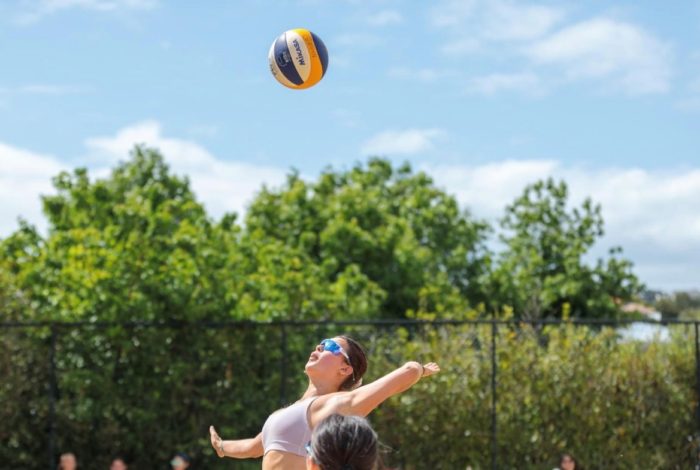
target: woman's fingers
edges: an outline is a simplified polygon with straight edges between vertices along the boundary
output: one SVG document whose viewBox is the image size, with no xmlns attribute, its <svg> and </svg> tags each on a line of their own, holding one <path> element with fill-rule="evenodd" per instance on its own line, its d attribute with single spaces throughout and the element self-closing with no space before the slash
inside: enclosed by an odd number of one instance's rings
<svg viewBox="0 0 700 470">
<path fill-rule="evenodd" d="M 440 369 L 439 365 L 434 362 L 430 362 L 428 363 L 423 365 L 424 371 L 424 376 L 427 376 L 432 375 L 437 373 L 441 370 Z"/>
<path fill-rule="evenodd" d="M 219 457 L 223 457 L 224 455 L 222 448 L 222 442 L 223 442 L 221 438 L 218 434 L 213 426 L 210 426 L 209 430 L 210 432 L 210 437 L 212 446 L 216 452 Z"/>
</svg>

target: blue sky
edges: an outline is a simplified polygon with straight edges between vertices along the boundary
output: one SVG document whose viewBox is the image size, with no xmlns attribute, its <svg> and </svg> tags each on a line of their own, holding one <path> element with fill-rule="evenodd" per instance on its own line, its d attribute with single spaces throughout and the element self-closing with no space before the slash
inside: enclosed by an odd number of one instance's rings
<svg viewBox="0 0 700 470">
<path fill-rule="evenodd" d="M 311 179 L 328 165 L 343 169 L 376 153 L 426 171 L 476 215 L 495 220 L 525 185 L 548 175 L 566 179 L 576 202 L 587 196 L 602 204 L 607 231 L 595 254 L 602 254 L 609 245 L 621 245 L 648 286 L 669 289 L 700 287 L 700 107 L 700 1 L 656 2 L 535 2 L 496 0 L 379 1 L 302 1 L 28 0 L 0 2 L 0 238 L 15 229 L 18 215 L 44 228 L 37 195 L 51 192 L 50 177 L 62 170 L 86 165 L 96 175 L 103 175 L 139 141 L 160 147 L 176 172 L 189 175 L 195 190 L 214 217 L 230 210 L 242 211 L 261 184 L 277 185 L 292 166 Z M 267 50 L 280 32 L 297 27 L 306 27 L 323 39 L 329 51 L 329 70 L 320 84 L 308 90 L 289 90 L 276 83 L 267 69 Z"/>
</svg>

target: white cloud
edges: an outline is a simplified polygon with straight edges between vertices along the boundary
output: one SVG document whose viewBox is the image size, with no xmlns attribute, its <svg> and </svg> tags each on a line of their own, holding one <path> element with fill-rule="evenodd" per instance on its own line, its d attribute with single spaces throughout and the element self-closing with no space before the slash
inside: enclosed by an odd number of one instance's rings
<svg viewBox="0 0 700 470">
<path fill-rule="evenodd" d="M 526 48 L 525 54 L 537 64 L 559 66 L 570 79 L 591 78 L 610 79 L 620 88 L 630 93 L 658 93 L 667 91 L 670 85 L 671 69 L 671 52 L 670 47 L 635 25 L 604 18 L 597 18 L 572 25 Z"/>
<path fill-rule="evenodd" d="M 692 92 L 700 94 L 700 77 L 697 77 L 690 83 L 689 88 Z"/>
<path fill-rule="evenodd" d="M 674 102 L 674 107 L 679 110 L 684 111 L 691 112 L 700 111 L 700 96 L 692 96 L 690 97 L 683 98 Z"/>
<path fill-rule="evenodd" d="M 333 38 L 333 43 L 338 46 L 343 46 L 362 47 L 367 48 L 377 46 L 383 42 L 382 38 L 376 35 L 367 33 L 344 33 L 346 34 L 341 34 Z"/>
<path fill-rule="evenodd" d="M 227 212 L 233 211 L 242 214 L 256 192 L 265 184 L 276 186 L 284 182 L 287 169 L 217 159 L 203 147 L 192 141 L 162 136 L 161 125 L 156 121 L 146 121 L 122 129 L 113 136 L 87 139 L 86 143 L 89 153 L 108 162 L 112 165 L 119 160 L 125 160 L 133 146 L 140 143 L 159 149 L 169 165 L 176 174 L 187 175 L 190 179 L 192 188 L 200 201 L 204 203 L 210 215 L 218 217 Z"/>
<path fill-rule="evenodd" d="M 19 87 L 17 91 L 21 93 L 32 94 L 55 95 L 62 95 L 80 93 L 85 91 L 83 88 L 72 86 L 41 84 L 30 84 Z"/>
<path fill-rule="evenodd" d="M 20 24 L 29 24 L 37 22 L 44 17 L 58 12 L 63 10 L 74 9 L 81 9 L 102 12 L 111 12 L 131 10 L 149 10 L 155 8 L 158 4 L 158 0 L 34 0 L 27 3 L 26 9 L 15 18 L 16 22 Z"/>
<path fill-rule="evenodd" d="M 43 229 L 45 225 L 42 221 L 42 209 L 39 195 L 53 194 L 52 178 L 62 171 L 68 168 L 55 157 L 31 152 L 0 143 L 0 237 L 5 236 L 18 228 L 17 220 L 20 215 L 25 219 Z"/>
<path fill-rule="evenodd" d="M 402 22 L 403 18 L 401 14 L 397 11 L 393 10 L 383 10 L 376 13 L 367 18 L 367 23 L 373 26 L 386 26 L 392 24 L 397 24 Z"/>
<path fill-rule="evenodd" d="M 506 74 L 493 74 L 472 78 L 467 85 L 467 91 L 482 94 L 490 95 L 503 91 L 515 91 L 531 95 L 539 95 L 543 93 L 543 86 L 538 76 L 530 72 Z"/>
<path fill-rule="evenodd" d="M 0 94 L 11 95 L 17 95 L 21 94 L 26 95 L 49 95 L 60 96 L 64 95 L 85 93 L 89 91 L 87 88 L 67 85 L 45 84 L 28 84 L 15 87 L 4 87 L 0 88 Z"/>
<path fill-rule="evenodd" d="M 406 67 L 392 67 L 387 72 L 389 77 L 398 79 L 425 82 L 432 82 L 449 75 L 452 75 L 452 72 L 444 71 L 431 68 L 420 68 L 414 69 Z"/>
<path fill-rule="evenodd" d="M 433 8 L 429 17 L 430 22 L 434 27 L 443 28 L 468 29 L 471 36 L 478 36 L 496 40 L 514 40 L 531 39 L 544 35 L 558 22 L 564 17 L 564 13 L 561 9 L 542 5 L 505 0 L 448 0 L 439 3 Z"/>
<path fill-rule="evenodd" d="M 90 138 L 85 143 L 89 153 L 73 166 L 63 163 L 55 157 L 37 154 L 0 143 L 0 237 L 8 235 L 17 227 L 16 220 L 19 215 L 41 228 L 45 229 L 45 222 L 41 214 L 40 195 L 54 193 L 51 178 L 64 170 L 71 171 L 78 166 L 87 166 L 92 177 L 105 177 L 117 162 L 126 160 L 134 144 L 145 144 L 159 149 L 174 173 L 189 177 L 193 191 L 211 216 L 219 217 L 226 212 L 244 213 L 246 206 L 263 184 L 277 186 L 284 182 L 287 169 L 217 159 L 204 148 L 194 142 L 163 136 L 160 124 L 155 121 L 147 121 L 121 129 L 114 136 Z"/>
<path fill-rule="evenodd" d="M 486 4 L 484 23 L 484 35 L 489 38 L 497 40 L 524 40 L 538 38 L 549 32 L 564 16 L 563 11 L 555 8 L 519 2 L 501 1 L 491 1 Z"/>
<path fill-rule="evenodd" d="M 332 60 L 332 66 L 335 68 L 348 69 L 353 65 L 353 61 L 350 57 L 339 54 L 334 54 Z"/>
<path fill-rule="evenodd" d="M 401 131 L 390 130 L 379 133 L 368 140 L 362 145 L 361 150 L 362 155 L 366 156 L 371 155 L 405 155 L 414 154 L 430 150 L 433 146 L 433 141 L 446 133 L 442 130 L 438 129 L 408 129 Z"/>
<path fill-rule="evenodd" d="M 188 130 L 188 134 L 195 137 L 213 137 L 219 134 L 220 129 L 218 125 L 208 124 L 200 124 L 192 126 Z"/>
<path fill-rule="evenodd" d="M 629 94 L 665 93 L 671 85 L 673 52 L 671 46 L 636 24 L 605 17 L 591 18 L 580 22 L 565 24 L 566 10 L 556 6 L 507 0 L 447 0 L 436 4 L 428 18 L 431 24 L 445 33 L 448 39 L 438 48 L 443 55 L 458 57 L 478 53 L 518 62 L 541 77 L 547 77 L 548 88 L 577 80 L 596 80 L 603 84 L 605 89 L 622 91 Z M 500 89 L 514 89 L 507 85 Z M 478 88 L 480 83 L 471 83 Z"/>
<path fill-rule="evenodd" d="M 345 108 L 335 108 L 331 113 L 332 118 L 344 127 L 351 128 L 355 128 L 359 126 L 362 120 L 361 115 L 358 111 Z"/>
<path fill-rule="evenodd" d="M 470 166 L 427 166 L 423 169 L 434 177 L 437 183 L 444 187 L 477 216 L 487 218 L 493 222 L 502 217 L 504 208 L 520 195 L 526 185 L 551 176 L 566 181 L 570 189 L 571 202 L 578 205 L 587 197 L 601 204 L 606 234 L 595 249 L 595 256 L 604 256 L 607 248 L 618 245 L 623 247 L 625 256 L 635 262 L 635 270 L 650 287 L 670 288 L 688 288 L 700 286 L 700 218 L 697 201 L 700 201 L 700 167 L 673 171 L 626 168 L 589 169 L 565 167 L 555 160 L 535 160 L 510 161 Z"/>
<path fill-rule="evenodd" d="M 462 38 L 454 39 L 442 45 L 439 49 L 442 54 L 453 57 L 458 57 L 472 54 L 480 50 L 482 46 L 481 42 L 477 39 L 473 37 L 464 37 Z"/>
<path fill-rule="evenodd" d="M 451 27 L 460 25 L 473 15 L 478 3 L 476 0 L 450 0 L 437 5 L 432 9 L 429 16 L 429 20 L 432 25 L 438 28 Z"/>
<path fill-rule="evenodd" d="M 444 46 L 445 51 L 463 50 L 469 53 L 473 50 L 464 47 L 466 45 L 471 47 L 484 41 L 520 41 L 538 38 L 546 34 L 558 23 L 563 19 L 564 13 L 561 9 L 549 6 L 505 0 L 451 0 L 438 3 L 430 12 L 429 21 L 435 28 L 446 29 L 457 34 L 457 38 Z M 462 47 L 454 46 L 455 42 Z"/>
<path fill-rule="evenodd" d="M 540 160 L 520 161 L 509 160 L 501 162 L 485 164 L 478 166 L 454 165 L 425 166 L 423 169 L 434 178 L 437 183 L 447 188 L 450 193 L 454 194 L 461 203 L 467 206 L 478 216 L 493 219 L 501 216 L 506 205 L 510 203 L 519 192 L 528 184 L 553 173 L 559 166 L 557 162 L 552 160 Z"/>
<path fill-rule="evenodd" d="M 683 88 L 682 96 L 674 102 L 674 107 L 680 110 L 693 112 L 700 111 L 700 73 L 698 72 L 700 69 L 700 51 L 693 51 L 686 62 L 686 67 L 691 69 L 690 78 L 686 85 Z"/>
</svg>

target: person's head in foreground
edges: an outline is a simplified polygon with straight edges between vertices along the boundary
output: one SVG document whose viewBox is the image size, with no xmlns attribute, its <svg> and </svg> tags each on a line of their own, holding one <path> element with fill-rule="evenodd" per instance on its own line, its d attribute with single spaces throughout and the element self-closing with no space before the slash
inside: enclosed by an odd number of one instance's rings
<svg viewBox="0 0 700 470">
<path fill-rule="evenodd" d="M 310 444 L 307 448 L 308 454 L 306 461 L 306 470 L 373 470 L 377 468 L 379 459 L 378 454 L 378 442 L 377 435 L 366 419 L 356 416 L 344 416 L 337 414 L 333 414 L 321 421 L 313 431 Z"/>
<path fill-rule="evenodd" d="M 334 391 L 346 391 L 354 389 L 361 384 L 361 379 L 367 369 L 367 359 L 363 348 L 354 340 L 346 336 L 338 336 L 322 340 L 311 354 L 305 366 L 305 371 L 312 383 Z"/>
<path fill-rule="evenodd" d="M 73 453 L 65 453 L 61 455 L 59 461 L 58 470 L 75 470 L 77 467 L 77 459 Z"/>
<path fill-rule="evenodd" d="M 129 468 L 128 467 L 124 458 L 120 457 L 114 457 L 112 461 L 110 466 L 110 470 L 126 470 Z"/>
<path fill-rule="evenodd" d="M 559 468 L 562 470 L 581 470 L 577 462 L 573 456 L 570 453 L 566 453 L 561 456 Z"/>
<path fill-rule="evenodd" d="M 188 468 L 190 464 L 190 458 L 184 453 L 177 453 L 173 458 L 170 463 L 171 467 L 175 470 L 184 470 Z"/>
</svg>

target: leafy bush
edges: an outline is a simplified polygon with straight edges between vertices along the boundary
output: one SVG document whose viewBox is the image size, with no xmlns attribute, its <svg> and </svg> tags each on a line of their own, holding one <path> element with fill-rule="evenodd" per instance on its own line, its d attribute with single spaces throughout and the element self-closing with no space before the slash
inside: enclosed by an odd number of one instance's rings
<svg viewBox="0 0 700 470">
<path fill-rule="evenodd" d="M 57 450 L 73 450 L 84 463 L 106 467 L 113 452 L 125 453 L 137 468 L 158 468 L 177 450 L 186 450 L 205 468 L 256 468 L 260 463 L 216 459 L 207 439 L 207 426 L 213 423 L 228 439 L 255 436 L 270 412 L 295 400 L 306 386 L 302 366 L 316 341 L 341 332 L 333 323 L 288 325 L 246 324 L 220 329 L 197 324 L 168 327 L 60 327 L 56 353 L 57 380 L 56 429 Z M 678 326 L 669 342 L 636 343 L 619 341 L 612 329 L 595 330 L 568 324 L 537 329 L 515 323 L 497 327 L 497 427 L 499 468 L 552 468 L 563 451 L 572 451 L 589 468 L 688 468 L 691 460 L 694 409 L 697 404 L 694 392 L 694 356 L 690 334 Z M 407 469 L 491 468 L 491 324 L 450 326 L 423 324 L 411 327 L 357 325 L 343 328 L 367 347 L 371 361 L 365 384 L 409 360 L 437 360 L 443 371 L 384 404 L 369 417 L 389 451 L 384 460 Z M 2 330 L 2 380 L 0 401 L 14 405 L 2 408 L 0 459 L 12 468 L 45 468 L 48 457 L 48 346 L 45 328 L 34 331 Z"/>
</svg>

